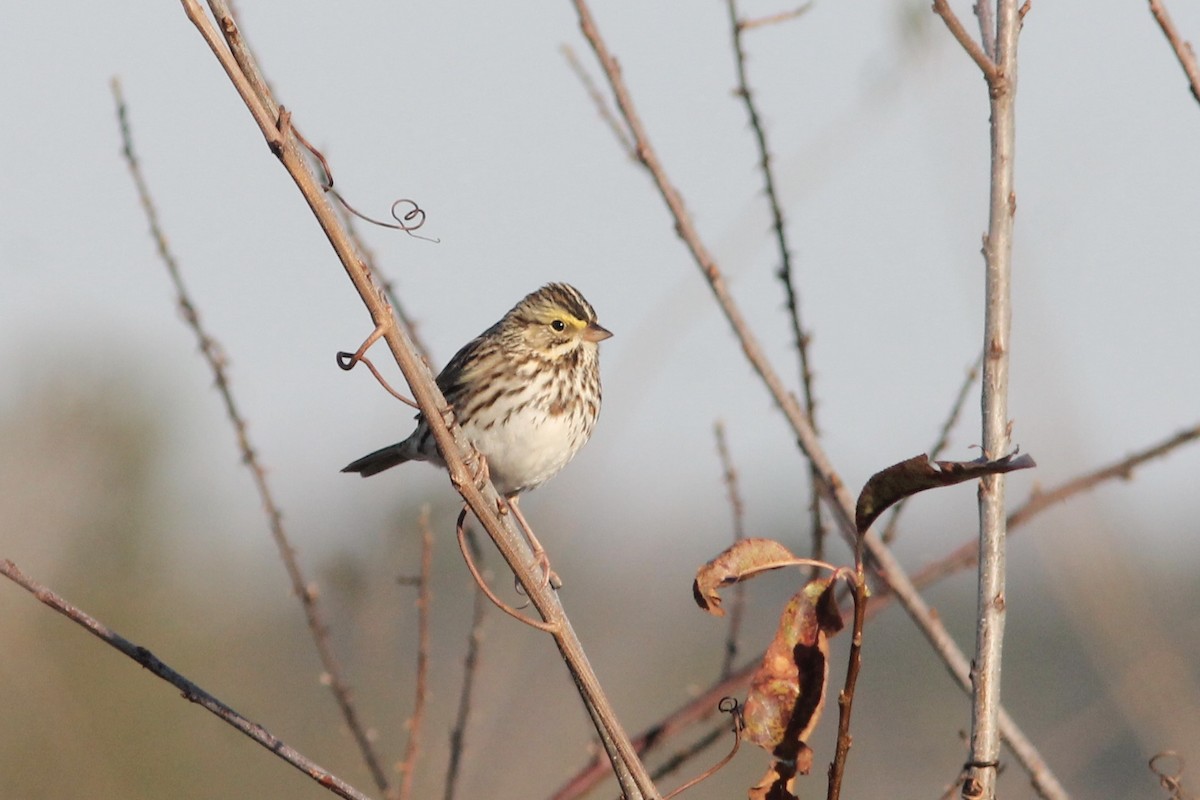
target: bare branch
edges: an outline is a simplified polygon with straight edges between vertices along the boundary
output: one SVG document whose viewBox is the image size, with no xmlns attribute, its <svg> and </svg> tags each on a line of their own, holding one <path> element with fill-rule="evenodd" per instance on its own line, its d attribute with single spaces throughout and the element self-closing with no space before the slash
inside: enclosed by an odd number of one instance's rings
<svg viewBox="0 0 1200 800">
<path fill-rule="evenodd" d="M 800 379 L 805 410 L 815 431 L 817 430 L 812 370 L 810 364 L 808 346 L 810 339 L 801 322 L 798 293 L 794 282 L 791 252 L 781 205 L 776 188 L 776 183 L 766 133 L 748 81 L 743 34 L 747 27 L 739 17 L 735 0 L 727 0 L 728 10 L 738 83 L 737 95 L 742 98 L 755 139 L 766 196 L 772 219 L 772 227 L 780 259 L 777 275 L 782 284 L 794 343 L 798 354 Z M 812 487 L 811 516 L 813 546 L 812 555 L 814 559 L 823 560 L 826 530 L 817 491 L 818 478 L 810 468 L 810 483 Z M 809 6 L 800 8 L 800 14 L 807 10 Z"/>
<path fill-rule="evenodd" d="M 224 34 L 225 43 L 195 0 L 182 0 L 184 9 L 224 69 L 258 125 L 271 150 L 291 176 L 313 212 L 368 311 L 373 326 L 384 330 L 383 337 L 424 415 L 447 468 L 450 481 L 489 534 L 539 614 L 554 628 L 554 639 L 608 755 L 627 800 L 658 797 L 658 793 L 615 714 L 553 589 L 544 581 L 544 573 L 530 549 L 507 515 L 501 517 L 502 499 L 490 481 L 480 481 L 471 466 L 473 449 L 455 421 L 427 365 L 417 355 L 405 331 L 397 323 L 379 288 L 359 256 L 308 163 L 304 151 L 291 130 L 290 119 L 267 93 L 261 100 L 252 87 L 264 84 L 247 78 L 242 69 L 259 74 L 253 58 L 243 53 L 236 60 L 229 50 L 243 46 L 224 0 L 209 0 Z"/>
<path fill-rule="evenodd" d="M 838 695 L 839 719 L 834 759 L 828 770 L 827 800 L 839 800 L 846 762 L 852 741 L 849 729 L 853 701 L 856 685 L 862 662 L 861 651 L 869 594 L 863 565 L 861 560 L 856 566 L 852 582 L 854 603 L 852 637 L 844 686 Z"/>
<path fill-rule="evenodd" d="M 637 159 L 629 132 L 614 114 L 608 103 L 588 73 L 579 60 L 573 48 L 566 44 L 562 44 L 561 50 L 570 68 L 582 84 L 602 120 L 609 128 L 621 147 L 631 159 Z"/>
<path fill-rule="evenodd" d="M 948 444 L 950 433 L 957 421 L 978 375 L 982 356 L 967 371 L 955 399 L 934 443 L 928 452 L 930 460 L 936 460 Z M 893 507 L 887 524 L 881 536 L 883 541 L 890 544 L 894 540 L 901 513 L 910 498 L 903 498 Z"/>
<path fill-rule="evenodd" d="M 291 583 L 293 593 L 299 598 L 331 691 L 342 715 L 379 790 L 386 793 L 389 785 L 365 728 L 359 719 L 350 689 L 334 652 L 315 587 L 305 577 L 283 523 L 283 517 L 249 437 L 247 425 L 234 398 L 226 369 L 226 360 L 223 350 L 202 325 L 199 314 L 186 288 L 178 262 L 170 248 L 135 152 L 127 110 L 119 82 L 113 79 L 112 86 L 123 144 L 123 152 L 160 257 L 170 276 L 184 320 L 195 334 L 201 353 L 213 373 L 215 385 L 221 397 L 234 432 L 242 459 L 251 473 L 268 521 L 271 534 Z"/>
<path fill-rule="evenodd" d="M 444 800 L 453 800 L 465 745 L 465 733 L 472 702 L 472 697 L 478 670 L 480 649 L 482 641 L 482 625 L 487 606 L 486 597 L 482 591 L 476 591 L 474 595 L 471 627 L 464 661 L 463 676 L 455 722 L 450 735 L 450 750 L 445 783 Z M 473 528 L 466 528 L 466 541 L 474 560 L 478 561 L 482 556 Z"/>
<path fill-rule="evenodd" d="M 346 782 L 309 759 L 273 735 L 261 725 L 248 719 L 164 663 L 149 650 L 126 639 L 46 587 L 25 575 L 11 560 L 0 560 L 0 573 L 28 591 L 41 602 L 81 626 L 104 642 L 127 656 L 155 675 L 179 689 L 186 700 L 197 704 L 296 768 L 333 793 L 348 800 L 368 800 L 367 796 Z"/>
<path fill-rule="evenodd" d="M 998 73 L 998 66 L 969 34 L 951 8 L 946 0 L 933 0 L 933 12 L 941 17 L 951 33 L 981 70 L 989 84 L 996 80 Z"/>
<path fill-rule="evenodd" d="M 1200 68 L 1194 51 L 1190 43 L 1182 39 L 1174 25 L 1162 0 L 1149 0 L 1150 10 L 1176 55 L 1187 77 L 1193 97 L 1200 103 Z"/>
<path fill-rule="evenodd" d="M 990 0 L 976 0 L 973 10 L 977 18 L 980 30 L 982 46 L 985 53 L 989 59 L 995 60 L 996 30 L 992 6 Z"/>
<path fill-rule="evenodd" d="M 982 379 L 982 443 L 985 453 L 994 458 L 1010 450 L 1008 400 L 1013 231 L 1016 206 L 1014 185 L 1015 109 L 1017 82 L 1017 43 L 1021 22 L 1017 0 L 997 0 L 996 68 L 1000 77 L 988 77 L 991 131 L 991 160 L 989 225 L 984 241 L 985 291 Z M 973 768 L 962 785 L 963 800 L 995 798 L 1001 743 L 1001 668 L 1006 605 L 1006 549 L 1005 480 L 1001 473 L 981 478 L 978 491 L 979 523 L 979 562 L 977 604 L 976 646 L 972 676 L 972 718 L 969 765 Z"/>
<path fill-rule="evenodd" d="M 412 795 L 413 778 L 420 750 L 420 736 L 428 692 L 427 685 L 430 642 L 430 620 L 433 537 L 430 525 L 430 509 L 427 504 L 422 508 L 418 521 L 418 527 L 421 533 L 421 570 L 417 581 L 418 591 L 418 640 L 414 708 L 408 723 L 408 737 L 403 758 L 398 768 L 403 778 L 398 794 L 399 800 L 409 800 Z"/>
<path fill-rule="evenodd" d="M 814 6 L 811 0 L 807 3 L 794 9 L 756 18 L 738 21 L 738 26 L 741 31 L 746 31 L 762 27 L 766 27 L 795 19 L 807 13 Z"/>
<path fill-rule="evenodd" d="M 791 426 L 798 443 L 820 477 L 820 489 L 844 538 L 857 550 L 866 547 L 874 574 L 889 585 L 963 690 L 971 692 L 970 663 L 940 621 L 913 586 L 901 564 L 872 531 L 859 538 L 853 519 L 854 503 L 819 442 L 806 413 L 785 388 L 748 327 L 741 312 L 727 290 L 721 269 L 703 244 L 677 189 L 671 184 L 634 107 L 618 64 L 601 38 L 585 0 L 573 0 L 582 29 L 605 72 L 619 109 L 635 139 L 639 162 L 647 169 L 670 211 L 676 231 L 693 256 L 754 370 L 758 373 Z M 1007 714 L 1001 714 L 1001 726 L 1017 758 L 1038 784 L 1039 790 L 1048 797 L 1066 797 L 1040 755 Z"/>
<path fill-rule="evenodd" d="M 1069 480 L 1049 490 L 1034 489 L 1028 499 L 1008 516 L 1007 525 L 1009 532 L 1024 525 L 1042 512 L 1077 495 L 1091 490 L 1102 484 L 1115 479 L 1130 480 L 1134 470 L 1149 461 L 1166 455 L 1183 445 L 1200 439 L 1200 423 L 1190 428 L 1183 430 L 1160 442 L 1120 460 Z M 978 562 L 978 543 L 973 540 L 964 543 L 947 555 L 929 564 L 913 575 L 916 585 L 927 586 L 961 570 L 975 566 Z"/>
<path fill-rule="evenodd" d="M 719 420 L 714 427 L 714 432 L 732 517 L 734 542 L 745 539 L 744 520 L 744 507 L 738 484 L 738 476 L 728 449 L 723 425 Z M 722 678 L 731 674 L 737 651 L 737 644 L 745 609 L 745 584 L 739 582 L 734 588 L 732 601 L 730 606 L 724 659 L 720 673 Z"/>
</svg>

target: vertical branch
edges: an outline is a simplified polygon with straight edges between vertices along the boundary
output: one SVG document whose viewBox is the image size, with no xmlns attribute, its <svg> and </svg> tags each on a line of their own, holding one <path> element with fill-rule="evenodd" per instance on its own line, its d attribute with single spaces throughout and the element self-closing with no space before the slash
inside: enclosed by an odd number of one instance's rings
<svg viewBox="0 0 1200 800">
<path fill-rule="evenodd" d="M 764 189 L 772 219 L 772 227 L 780 258 L 777 276 L 782 283 L 791 329 L 798 355 L 803 405 L 815 432 L 819 431 L 815 416 L 815 402 L 808 348 L 810 339 L 801 322 L 798 293 L 793 280 L 792 258 L 780 201 L 778 196 L 766 133 L 747 77 L 745 52 L 743 39 L 746 26 L 739 16 L 735 0 L 727 0 L 738 83 L 736 93 L 744 103 L 757 148 Z M 819 477 L 810 465 L 809 475 L 811 490 L 812 558 L 823 561 L 826 531 L 818 493 Z"/>
<path fill-rule="evenodd" d="M 734 542 L 745 539 L 744 520 L 744 507 L 738 484 L 738 476 L 728 449 L 725 434 L 724 426 L 719 420 L 713 428 L 732 515 Z M 730 607 L 724 660 L 720 674 L 721 679 L 728 677 L 732 671 L 737 652 L 737 644 L 745 608 L 745 582 L 739 582 L 734 586 L 732 601 Z"/>
<path fill-rule="evenodd" d="M 476 589 L 474 595 L 472 621 L 464 663 L 463 677 L 455 723 L 450 735 L 450 751 L 445 781 L 444 800 L 454 799 L 464 746 L 465 734 L 479 662 L 479 652 L 482 639 L 482 624 L 487 605 L 486 597 L 481 590 Z M 473 528 L 468 528 L 466 533 L 468 545 L 477 564 L 482 556 Z"/>
<path fill-rule="evenodd" d="M 869 592 L 860 547 L 852 580 L 854 610 L 853 617 L 852 637 L 844 688 L 840 691 L 838 700 L 839 710 L 838 734 L 835 749 L 835 756 L 828 769 L 827 800 L 839 800 L 846 763 L 852 740 L 849 729 L 852 706 L 858 676 L 861 669 L 861 653 Z"/>
<path fill-rule="evenodd" d="M 984 358 L 982 369 L 982 439 L 985 453 L 996 458 L 1009 449 L 1008 391 L 1011 309 L 1010 305 L 1012 241 L 1016 199 L 1014 188 L 1015 100 L 1017 84 L 1017 42 L 1021 21 L 1017 0 L 997 0 L 996 74 L 988 81 L 991 106 L 991 180 L 989 226 L 984 242 L 985 282 Z M 1001 739 L 999 726 L 1001 666 L 1005 617 L 1005 539 L 1004 476 L 994 475 L 981 479 L 978 494 L 980 526 L 976 648 L 973 670 L 972 725 L 969 750 L 972 773 L 963 784 L 963 797 L 994 798 Z"/>
<path fill-rule="evenodd" d="M 420 734 L 423 723 L 427 694 L 428 659 L 430 646 L 430 619 L 433 535 L 430 526 L 430 509 L 427 503 L 421 510 L 418 525 L 421 535 L 421 572 L 416 582 L 418 589 L 418 640 L 414 708 L 408 724 L 408 737 L 403 758 L 399 768 L 402 778 L 397 797 L 401 800 L 409 800 L 412 795 L 412 787 L 416 764 L 420 751 Z"/>
</svg>

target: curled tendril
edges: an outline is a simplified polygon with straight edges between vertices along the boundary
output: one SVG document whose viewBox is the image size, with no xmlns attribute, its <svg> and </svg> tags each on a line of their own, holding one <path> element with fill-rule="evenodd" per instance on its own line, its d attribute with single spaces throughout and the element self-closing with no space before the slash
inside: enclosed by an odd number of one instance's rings
<svg viewBox="0 0 1200 800">
<path fill-rule="evenodd" d="M 732 697 L 724 697 L 719 701 L 718 706 L 719 712 L 731 714 L 734 721 L 734 742 L 731 751 L 714 765 L 702 773 L 671 792 L 663 796 L 663 800 L 669 800 L 700 783 L 710 777 L 729 763 L 739 750 L 741 741 L 741 733 L 744 728 L 741 713 L 741 707 L 738 701 Z"/>
<path fill-rule="evenodd" d="M 349 353 L 341 349 L 337 354 L 337 366 L 348 372 L 358 363 L 365 366 L 384 389 L 390 395 L 405 405 L 410 405 L 417 410 L 421 407 L 391 387 L 388 382 L 368 358 L 360 353 Z"/>
<path fill-rule="evenodd" d="M 1182 756 L 1176 751 L 1169 750 L 1156 753 L 1148 762 L 1149 769 L 1158 777 L 1161 787 L 1168 792 L 1170 800 L 1191 800 L 1195 796 L 1185 793 L 1182 783 L 1182 778 L 1186 765 Z"/>
<path fill-rule="evenodd" d="M 280 113 L 280 129 L 290 130 L 297 140 L 317 161 L 321 169 L 323 190 L 334 197 L 348 212 L 368 223 L 381 227 L 402 231 L 413 237 L 434 243 L 440 243 L 440 239 L 424 236 L 415 232 L 425 224 L 426 214 L 414 200 L 404 198 L 397 200 L 392 204 L 390 212 L 396 223 L 390 223 L 372 218 L 358 211 L 334 188 L 333 174 L 327 160 L 318 148 L 311 144 L 291 122 L 291 116 L 281 106 Z M 412 208 L 401 217 L 396 208 L 402 204 L 408 204 Z"/>
</svg>

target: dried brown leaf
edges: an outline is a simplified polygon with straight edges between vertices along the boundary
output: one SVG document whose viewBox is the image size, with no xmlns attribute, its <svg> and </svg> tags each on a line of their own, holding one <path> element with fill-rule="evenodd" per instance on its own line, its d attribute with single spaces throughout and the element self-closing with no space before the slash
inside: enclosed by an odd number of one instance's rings
<svg viewBox="0 0 1200 800">
<path fill-rule="evenodd" d="M 717 589 L 733 584 L 762 572 L 796 564 L 796 557 L 784 547 L 773 540 L 762 538 L 749 538 L 737 542 L 698 570 L 693 585 L 694 597 L 700 608 L 716 616 L 725 616 Z"/>
<path fill-rule="evenodd" d="M 856 526 L 859 533 L 864 533 L 881 513 L 899 500 L 928 489 L 956 484 L 989 475 L 1036 467 L 1031 456 L 1013 454 L 992 461 L 985 458 L 965 462 L 951 461 L 931 461 L 923 454 L 891 466 L 873 475 L 867 482 L 859 496 L 856 508 Z"/>
<path fill-rule="evenodd" d="M 833 592 L 834 578 L 827 578 L 810 582 L 789 601 L 781 616 L 779 628 L 758 669 L 751 678 L 751 686 L 743 711 L 745 724 L 744 739 L 770 751 L 776 758 L 797 764 L 797 771 L 803 774 L 808 771 L 799 755 L 808 749 L 805 740 L 819 719 L 824 705 L 828 672 L 828 637 L 841 629 L 843 623 Z"/>
</svg>

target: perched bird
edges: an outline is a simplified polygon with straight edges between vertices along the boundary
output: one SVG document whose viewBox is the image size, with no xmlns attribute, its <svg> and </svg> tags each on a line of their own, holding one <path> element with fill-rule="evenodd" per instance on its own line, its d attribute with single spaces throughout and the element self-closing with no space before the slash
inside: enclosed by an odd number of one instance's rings
<svg viewBox="0 0 1200 800">
<path fill-rule="evenodd" d="M 557 474 L 589 439 L 602 404 L 597 343 L 613 335 L 598 323 L 594 309 L 577 289 L 563 283 L 551 283 L 526 296 L 496 323 L 458 351 L 436 379 L 466 437 L 485 458 L 489 475 L 498 491 L 506 497 L 530 538 L 536 555 L 545 564 L 545 556 L 516 505 L 519 494 L 537 487 Z M 424 416 L 418 413 L 416 429 L 407 439 L 369 454 L 349 464 L 341 471 L 370 476 L 412 459 L 445 466 Z"/>
</svg>

